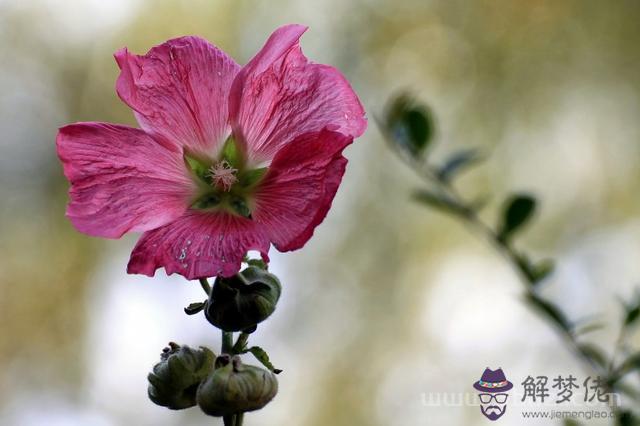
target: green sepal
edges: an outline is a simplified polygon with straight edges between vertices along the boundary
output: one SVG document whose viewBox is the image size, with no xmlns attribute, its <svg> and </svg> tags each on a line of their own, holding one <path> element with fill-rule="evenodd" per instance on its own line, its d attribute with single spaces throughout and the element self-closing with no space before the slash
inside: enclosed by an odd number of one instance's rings
<svg viewBox="0 0 640 426">
<path fill-rule="evenodd" d="M 221 197 L 214 193 L 208 193 L 203 195 L 194 201 L 191 205 L 192 208 L 202 210 L 214 208 L 220 205 L 221 201 L 222 201 Z"/>
<path fill-rule="evenodd" d="M 243 197 L 237 196 L 231 196 L 228 201 L 229 205 L 235 213 L 239 215 L 247 218 L 251 218 L 251 211 L 246 201 Z"/>
<path fill-rule="evenodd" d="M 238 147 L 234 138 L 231 135 L 225 142 L 224 146 L 222 150 L 222 160 L 226 160 L 231 166 L 237 169 L 241 169 L 244 164 L 243 156 Z"/>
<path fill-rule="evenodd" d="M 239 179 L 241 186 L 245 188 L 249 188 L 254 186 L 261 181 L 261 180 L 268 171 L 268 167 L 262 167 L 264 168 L 259 168 L 245 171 L 240 175 Z"/>
<path fill-rule="evenodd" d="M 184 158 L 185 163 L 191 172 L 201 180 L 209 185 L 209 180 L 208 176 L 210 165 L 209 165 L 193 156 L 185 153 Z"/>
</svg>

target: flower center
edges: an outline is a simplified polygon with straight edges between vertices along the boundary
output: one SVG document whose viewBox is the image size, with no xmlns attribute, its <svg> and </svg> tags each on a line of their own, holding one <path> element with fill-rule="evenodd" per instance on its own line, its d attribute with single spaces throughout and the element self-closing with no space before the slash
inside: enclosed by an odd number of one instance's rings
<svg viewBox="0 0 640 426">
<path fill-rule="evenodd" d="M 232 187 L 238 180 L 237 175 L 238 169 L 232 167 L 230 163 L 226 160 L 222 160 L 212 165 L 207 172 L 207 176 L 211 178 L 212 185 L 217 187 L 226 192 L 230 191 Z"/>
<path fill-rule="evenodd" d="M 226 211 L 236 215 L 251 218 L 252 209 L 255 205 L 254 199 L 260 183 L 267 172 L 267 168 L 248 168 L 241 152 L 238 148 L 233 137 L 229 137 L 225 143 L 220 153 L 214 158 L 205 155 L 191 153 L 185 150 L 183 159 L 197 187 L 190 206 L 194 210 L 215 211 Z"/>
</svg>

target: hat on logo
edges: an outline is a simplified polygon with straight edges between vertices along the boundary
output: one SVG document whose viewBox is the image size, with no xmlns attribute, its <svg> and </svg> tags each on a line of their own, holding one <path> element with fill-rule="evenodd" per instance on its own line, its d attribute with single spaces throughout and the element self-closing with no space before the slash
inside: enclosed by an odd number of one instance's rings
<svg viewBox="0 0 640 426">
<path fill-rule="evenodd" d="M 482 375 L 481 379 L 473 385 L 475 389 L 481 392 L 498 393 L 507 391 L 513 388 L 513 384 L 507 380 L 503 371 L 500 367 L 496 371 L 486 368 Z"/>
</svg>

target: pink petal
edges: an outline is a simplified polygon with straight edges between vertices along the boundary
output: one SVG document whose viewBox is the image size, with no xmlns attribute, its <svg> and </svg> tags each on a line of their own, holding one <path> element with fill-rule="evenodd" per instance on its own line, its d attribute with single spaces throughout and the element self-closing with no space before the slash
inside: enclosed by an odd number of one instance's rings
<svg viewBox="0 0 640 426">
<path fill-rule="evenodd" d="M 228 95 L 231 84 L 240 67 L 222 51 L 205 40 L 197 37 L 183 37 L 173 39 L 153 48 L 144 56 L 133 55 L 125 48 L 116 52 L 114 56 L 121 70 L 116 86 L 117 93 L 135 112 L 136 117 L 142 128 L 153 134 L 170 142 L 203 153 L 214 151 L 224 140 L 230 131 L 228 124 Z"/>
<path fill-rule="evenodd" d="M 90 235 L 111 238 L 118 238 L 128 231 L 146 231 L 162 225 L 182 215 L 188 205 L 189 199 L 195 189 L 192 181 L 189 177 L 180 152 L 176 149 L 171 150 L 160 144 L 141 130 L 125 126 L 102 123 L 78 123 L 62 127 L 57 136 L 57 152 L 63 164 L 64 174 L 71 183 L 70 200 L 67 210 L 67 215 L 78 230 Z"/>
<path fill-rule="evenodd" d="M 253 213 L 253 219 L 265 227 L 270 239 L 279 251 L 288 251 L 300 248 L 310 239 L 316 226 L 323 221 L 329 209 L 345 170 L 347 161 L 340 153 L 354 139 L 337 132 L 325 130 L 319 133 L 312 133 L 301 136 L 281 149 L 276 155 L 256 195 L 256 207 Z"/>
<path fill-rule="evenodd" d="M 204 212 L 190 211 L 181 218 L 165 226 L 145 233 L 138 242 L 131 255 L 127 271 L 132 274 L 136 273 L 153 276 L 158 268 L 164 267 L 167 274 L 177 273 L 190 280 L 220 275 L 231 276 L 239 271 L 243 257 L 250 250 L 259 250 L 264 260 L 268 261 L 269 240 L 259 226 L 254 222 L 246 218 L 221 212 Z"/>
<path fill-rule="evenodd" d="M 344 77 L 334 67 L 310 63 L 301 51 L 297 41 L 307 28 L 299 25 L 290 25 L 276 29 L 259 53 L 240 71 L 231 88 L 229 112 L 234 134 L 247 145 L 248 155 L 254 164 L 271 160 L 278 150 L 299 135 L 328 128 L 355 137 L 360 136 L 366 128 L 365 112 L 356 95 Z"/>
</svg>

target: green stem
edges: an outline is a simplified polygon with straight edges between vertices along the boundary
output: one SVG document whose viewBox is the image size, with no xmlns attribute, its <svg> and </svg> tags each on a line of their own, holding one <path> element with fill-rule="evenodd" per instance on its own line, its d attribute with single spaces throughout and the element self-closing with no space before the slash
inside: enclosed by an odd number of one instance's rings
<svg viewBox="0 0 640 426">
<path fill-rule="evenodd" d="M 206 278 L 203 278 L 199 279 L 200 284 L 205 293 L 209 296 L 211 292 L 211 287 Z"/>
<path fill-rule="evenodd" d="M 222 339 L 221 354 L 232 354 L 233 340 L 233 333 L 231 332 L 222 331 Z M 236 422 L 236 415 L 223 416 L 223 421 L 225 426 L 235 426 Z"/>
<path fill-rule="evenodd" d="M 239 354 L 247 345 L 247 344 L 250 334 L 242 332 L 238 337 L 231 351 L 235 354 Z"/>
<path fill-rule="evenodd" d="M 243 422 L 243 417 L 244 413 L 240 413 L 235 415 L 235 425 L 233 426 L 242 426 Z"/>
<path fill-rule="evenodd" d="M 232 354 L 233 344 L 233 332 L 230 332 L 222 331 L 222 342 L 221 353 Z"/>
</svg>

